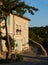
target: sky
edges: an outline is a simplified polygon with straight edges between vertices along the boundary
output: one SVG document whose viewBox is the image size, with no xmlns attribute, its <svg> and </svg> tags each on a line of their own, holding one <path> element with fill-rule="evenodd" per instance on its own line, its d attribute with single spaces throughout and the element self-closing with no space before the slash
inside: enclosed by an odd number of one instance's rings
<svg viewBox="0 0 48 65">
<path fill-rule="evenodd" d="M 26 2 L 26 4 L 33 6 L 39 9 L 39 11 L 35 12 L 35 15 L 31 15 L 28 13 L 27 13 L 24 15 L 30 19 L 32 20 L 29 22 L 29 27 L 37 27 L 44 26 L 48 25 L 48 0 L 22 0 Z"/>
</svg>

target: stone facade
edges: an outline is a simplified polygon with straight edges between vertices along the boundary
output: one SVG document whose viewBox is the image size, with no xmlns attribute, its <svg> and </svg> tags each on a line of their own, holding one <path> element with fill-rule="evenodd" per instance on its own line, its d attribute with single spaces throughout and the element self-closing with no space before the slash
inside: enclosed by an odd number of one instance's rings
<svg viewBox="0 0 48 65">
<path fill-rule="evenodd" d="M 15 43 L 14 50 L 20 52 L 24 51 L 28 49 L 29 49 L 28 40 L 29 42 L 29 38 L 28 34 L 29 36 L 28 29 L 28 21 L 30 20 L 26 18 L 18 15 L 16 14 L 10 14 L 10 16 L 8 16 L 7 21 L 8 32 L 11 37 L 15 40 Z M 5 42 L 6 41 L 2 40 L 3 47 L 7 50 L 6 45 L 5 47 Z M 2 29 L 3 34 L 1 35 L 5 36 L 6 34 L 6 33 L 5 29 Z M 3 25 L 4 25 L 4 22 L 0 23 Z"/>
</svg>

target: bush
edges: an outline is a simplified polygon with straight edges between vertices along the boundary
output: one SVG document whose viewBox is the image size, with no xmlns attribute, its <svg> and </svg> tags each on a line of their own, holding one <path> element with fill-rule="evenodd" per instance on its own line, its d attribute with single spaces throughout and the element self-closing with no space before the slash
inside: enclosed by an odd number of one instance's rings
<svg viewBox="0 0 48 65">
<path fill-rule="evenodd" d="M 11 47 L 13 47 L 14 49 L 15 41 L 10 35 L 9 38 Z"/>
<path fill-rule="evenodd" d="M 41 44 L 42 46 L 43 44 L 43 46 L 48 53 L 48 40 L 44 39 Z"/>
<path fill-rule="evenodd" d="M 12 61 L 9 59 L 0 59 L 0 64 L 5 63 L 10 63 Z"/>
<path fill-rule="evenodd" d="M 6 63 L 4 64 L 8 63 L 12 63 L 17 61 L 16 60 L 8 59 L 0 59 L 0 64 Z"/>
<path fill-rule="evenodd" d="M 17 57 L 16 61 L 23 61 L 23 56 L 19 54 L 17 54 L 16 57 Z"/>
</svg>

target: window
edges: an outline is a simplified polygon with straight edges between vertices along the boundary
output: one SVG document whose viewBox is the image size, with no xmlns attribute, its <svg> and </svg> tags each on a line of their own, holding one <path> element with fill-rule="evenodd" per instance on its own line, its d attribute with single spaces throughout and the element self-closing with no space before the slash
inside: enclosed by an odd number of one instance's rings
<svg viewBox="0 0 48 65">
<path fill-rule="evenodd" d="M 21 43 L 21 39 L 16 39 L 16 49 L 20 51 L 21 49 L 22 44 Z"/>
<path fill-rule="evenodd" d="M 16 24 L 16 28 L 18 29 L 18 24 Z"/>
<path fill-rule="evenodd" d="M 17 35 L 21 35 L 21 25 L 16 24 L 16 33 Z"/>
<path fill-rule="evenodd" d="M 21 25 L 19 25 L 19 35 L 21 35 Z"/>
<path fill-rule="evenodd" d="M 18 24 L 16 24 L 16 33 L 18 36 Z"/>
<path fill-rule="evenodd" d="M 8 16 L 7 19 L 7 23 L 9 26 L 10 22 L 10 16 Z"/>
</svg>

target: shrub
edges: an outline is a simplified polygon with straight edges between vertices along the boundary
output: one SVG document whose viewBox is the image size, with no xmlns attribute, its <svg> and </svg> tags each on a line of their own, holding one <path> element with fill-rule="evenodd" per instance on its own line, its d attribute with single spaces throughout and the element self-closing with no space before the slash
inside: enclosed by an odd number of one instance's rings
<svg viewBox="0 0 48 65">
<path fill-rule="evenodd" d="M 23 56 L 19 54 L 17 54 L 16 57 L 17 57 L 16 61 L 23 61 Z"/>
<path fill-rule="evenodd" d="M 43 46 L 48 53 L 48 40 L 46 39 L 44 39 L 41 44 L 42 46 L 43 44 Z"/>
<path fill-rule="evenodd" d="M 5 63 L 10 63 L 12 61 L 9 59 L 0 59 L 0 64 Z"/>
<path fill-rule="evenodd" d="M 11 47 L 13 47 L 14 49 L 15 41 L 9 34 L 9 38 Z"/>
</svg>

